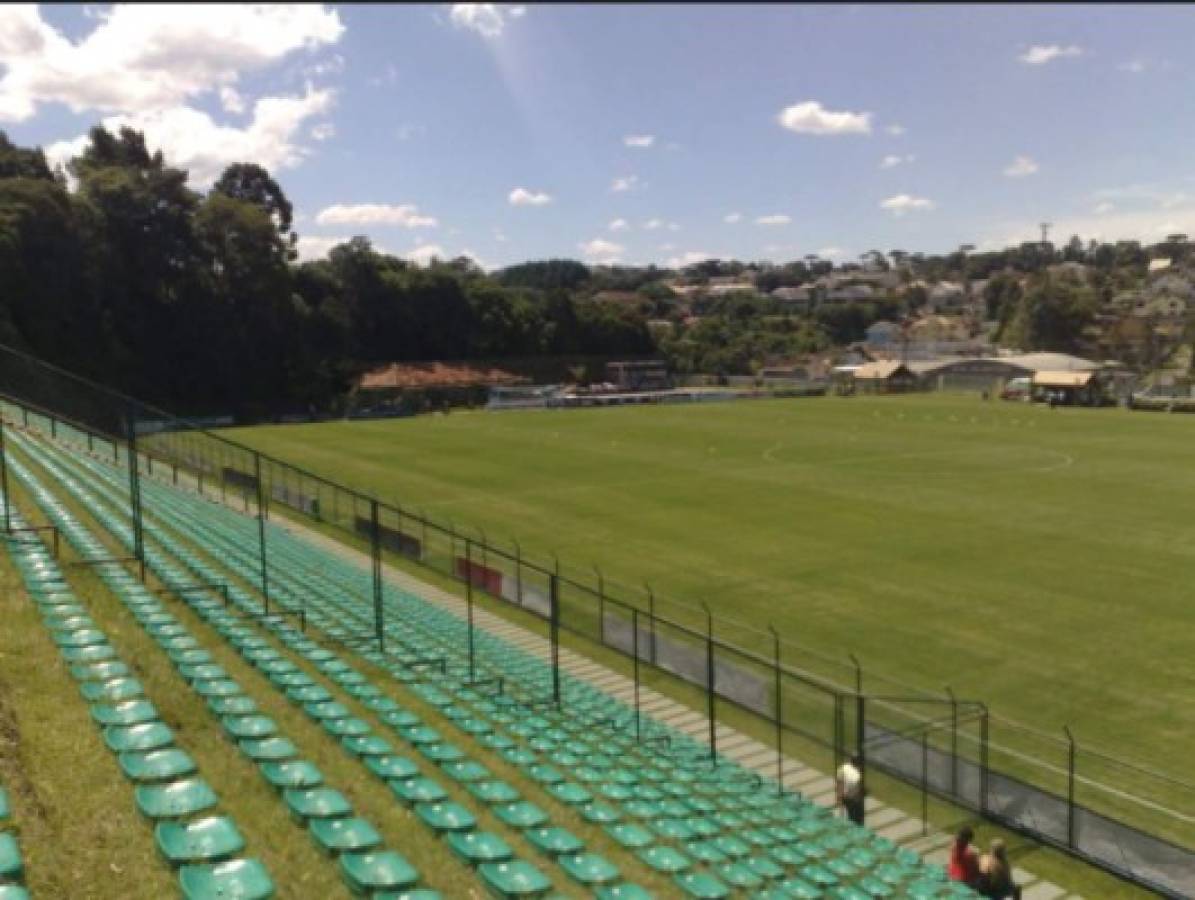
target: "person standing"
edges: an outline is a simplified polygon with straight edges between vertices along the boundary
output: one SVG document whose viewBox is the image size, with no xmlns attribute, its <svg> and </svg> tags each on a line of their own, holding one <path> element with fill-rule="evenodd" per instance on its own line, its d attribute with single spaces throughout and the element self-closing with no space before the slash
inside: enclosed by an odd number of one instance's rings
<svg viewBox="0 0 1195 900">
<path fill-rule="evenodd" d="M 852 754 L 836 773 L 835 786 L 837 803 L 842 806 L 849 820 L 858 825 L 864 825 L 864 806 L 865 796 L 862 767 L 862 762 L 858 754 Z"/>
</svg>

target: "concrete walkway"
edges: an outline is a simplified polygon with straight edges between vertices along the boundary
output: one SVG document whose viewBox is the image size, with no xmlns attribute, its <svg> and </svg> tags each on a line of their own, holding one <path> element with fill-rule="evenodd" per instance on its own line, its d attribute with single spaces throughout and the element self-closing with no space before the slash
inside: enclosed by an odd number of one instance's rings
<svg viewBox="0 0 1195 900">
<path fill-rule="evenodd" d="M 945 866 L 951 837 L 894 807 L 888 806 L 871 797 L 866 802 L 866 825 L 875 832 L 920 854 L 924 859 Z M 640 686 L 640 711 L 651 719 L 685 733 L 702 742 L 708 742 L 708 720 L 704 714 L 647 687 Z M 617 699 L 633 703 L 634 681 L 573 650 L 561 646 L 559 655 L 562 670 Z M 776 776 L 776 750 L 726 725 L 718 723 L 716 732 L 718 753 L 767 778 Z M 550 661 L 550 646 L 547 638 L 475 606 L 474 617 L 475 626 L 542 660 Z M 826 807 L 834 807 L 834 785 L 831 777 L 786 754 L 783 765 L 785 786 Z M 440 606 L 463 620 L 466 614 L 464 600 L 391 564 L 383 564 L 383 576 L 388 583 Z M 295 536 L 336 554 L 369 572 L 371 559 L 364 553 L 282 516 L 276 516 L 272 521 Z M 1014 879 L 1023 888 L 1023 900 L 1083 900 L 1079 896 L 1022 868 L 1014 868 Z"/>
</svg>

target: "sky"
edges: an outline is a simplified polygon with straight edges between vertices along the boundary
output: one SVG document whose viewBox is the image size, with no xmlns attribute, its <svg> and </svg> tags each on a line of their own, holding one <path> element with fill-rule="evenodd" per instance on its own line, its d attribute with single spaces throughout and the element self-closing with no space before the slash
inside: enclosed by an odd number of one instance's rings
<svg viewBox="0 0 1195 900">
<path fill-rule="evenodd" d="M 70 158 L 94 124 L 133 125 L 205 191 L 229 162 L 256 161 L 271 171 L 295 206 L 301 255 L 313 259 L 341 240 L 364 233 L 378 248 L 419 261 L 468 255 L 490 269 L 529 259 L 567 257 L 597 263 L 681 265 L 709 257 L 785 261 L 811 254 L 846 261 L 872 249 L 945 252 L 967 243 L 987 250 L 1038 238 L 1040 221 L 1052 222 L 1051 237 L 1153 242 L 1176 231 L 1195 235 L 1195 9 L 1189 5 L 909 6 L 471 4 L 247 6 L 0 5 L 0 126 L 16 144 L 43 146 L 54 162 Z"/>
</svg>

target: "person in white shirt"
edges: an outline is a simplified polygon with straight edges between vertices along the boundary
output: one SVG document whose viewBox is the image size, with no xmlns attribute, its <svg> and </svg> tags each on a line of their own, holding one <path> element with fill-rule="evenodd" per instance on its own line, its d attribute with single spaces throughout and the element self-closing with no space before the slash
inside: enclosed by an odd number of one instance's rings
<svg viewBox="0 0 1195 900">
<path fill-rule="evenodd" d="M 852 754 L 836 773 L 835 786 L 837 803 L 842 806 L 848 818 L 857 825 L 864 824 L 864 786 L 861 760 L 857 754 Z"/>
</svg>

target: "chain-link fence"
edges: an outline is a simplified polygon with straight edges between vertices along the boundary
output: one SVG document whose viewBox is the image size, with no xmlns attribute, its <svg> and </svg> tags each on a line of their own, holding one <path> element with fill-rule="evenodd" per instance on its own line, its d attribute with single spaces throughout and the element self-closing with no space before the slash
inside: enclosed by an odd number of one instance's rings
<svg viewBox="0 0 1195 900">
<path fill-rule="evenodd" d="M 636 702 L 646 673 L 673 686 L 706 715 L 711 758 L 717 758 L 720 724 L 732 722 L 773 746 L 777 786 L 786 781 L 785 760 L 793 756 L 828 770 L 850 755 L 862 756 L 868 778 L 891 779 L 921 792 L 923 807 L 931 795 L 1060 849 L 1169 897 L 1195 897 L 1195 784 L 1081 747 L 1072 737 L 1050 737 L 991 715 L 982 703 L 924 692 L 830 655 L 793 643 L 772 629 L 714 616 L 707 607 L 616 583 L 598 571 L 538 557 L 516 544 L 492 540 L 482 530 L 431 517 L 416 507 L 380 499 L 260 452 L 4 346 L 0 346 L 0 450 L 6 428 L 16 428 L 110 461 L 126 472 L 137 557 L 141 557 L 141 506 L 140 479 L 151 478 L 187 489 L 257 518 L 262 612 L 270 612 L 271 572 L 266 518 L 282 515 L 366 550 L 373 563 L 373 592 L 359 600 L 374 605 L 374 640 L 382 642 L 386 627 L 381 590 L 384 564 L 417 564 L 461 586 L 470 610 L 479 599 L 541 624 L 558 662 L 561 631 L 583 645 L 624 658 L 634 681 Z M 0 478 L 6 497 L 8 483 L 0 451 Z M 552 698 L 561 703 L 558 674 Z"/>
</svg>

